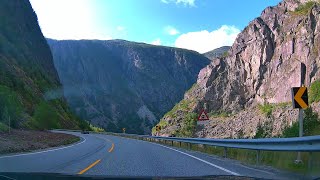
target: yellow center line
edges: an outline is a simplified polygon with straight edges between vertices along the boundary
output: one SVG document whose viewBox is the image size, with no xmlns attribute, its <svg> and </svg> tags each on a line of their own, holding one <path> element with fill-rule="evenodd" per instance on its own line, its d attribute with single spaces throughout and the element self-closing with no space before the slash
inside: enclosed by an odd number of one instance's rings
<svg viewBox="0 0 320 180">
<path fill-rule="evenodd" d="M 109 148 L 108 152 L 112 152 L 113 151 L 115 146 L 113 142 L 111 140 L 104 138 L 100 138 L 102 137 L 94 136 L 101 139 L 102 139 L 111 143 L 112 143 L 112 145 L 110 149 Z"/>
<path fill-rule="evenodd" d="M 108 152 L 109 152 L 109 153 L 113 151 L 114 147 L 114 143 L 112 143 L 112 147 L 110 148 Z"/>
<path fill-rule="evenodd" d="M 101 161 L 101 159 L 100 159 L 96 161 L 90 165 L 86 168 L 79 172 L 78 174 L 83 174 L 84 173 L 90 169 Z"/>
</svg>

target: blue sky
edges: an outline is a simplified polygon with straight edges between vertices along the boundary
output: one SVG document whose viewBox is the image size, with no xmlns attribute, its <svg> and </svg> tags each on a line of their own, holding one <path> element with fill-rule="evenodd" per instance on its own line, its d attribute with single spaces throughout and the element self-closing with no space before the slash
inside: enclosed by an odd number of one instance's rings
<svg viewBox="0 0 320 180">
<path fill-rule="evenodd" d="M 239 32 L 252 20 L 260 15 L 264 8 L 278 4 L 281 0 L 29 0 L 37 14 L 40 26 L 45 37 L 56 39 L 99 39 L 103 40 L 112 39 L 122 39 L 159 45 L 178 47 L 195 50 L 201 53 L 217 48 L 224 45 L 231 45 Z"/>
</svg>

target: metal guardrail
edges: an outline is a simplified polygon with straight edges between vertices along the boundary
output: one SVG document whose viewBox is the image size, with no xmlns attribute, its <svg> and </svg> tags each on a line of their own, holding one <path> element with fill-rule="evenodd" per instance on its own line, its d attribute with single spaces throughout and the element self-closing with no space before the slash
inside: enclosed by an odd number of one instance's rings
<svg viewBox="0 0 320 180">
<path fill-rule="evenodd" d="M 206 145 L 223 147 L 232 148 L 246 149 L 255 150 L 278 151 L 289 151 L 312 152 L 320 152 L 320 136 L 312 136 L 289 138 L 272 138 L 250 139 L 220 139 L 198 138 L 188 138 L 166 137 L 157 136 L 141 135 L 120 133 L 100 132 L 100 134 L 107 134 L 111 135 L 132 137 L 153 139 L 170 141 L 177 142 L 189 143 L 194 144 L 201 144 Z M 76 130 L 54 129 L 60 131 L 66 131 L 81 132 L 80 130 Z M 91 132 L 92 133 L 99 133 L 97 132 Z"/>
<path fill-rule="evenodd" d="M 169 141 L 173 146 L 173 142 L 179 142 L 180 147 L 182 143 L 187 143 L 190 150 L 192 144 L 199 144 L 211 146 L 216 146 L 224 148 L 224 157 L 227 157 L 227 148 L 247 149 L 252 150 L 257 150 L 257 164 L 259 164 L 260 158 L 260 151 L 264 150 L 265 151 L 288 151 L 305 152 L 309 152 L 311 156 L 313 152 L 320 152 L 320 136 L 312 136 L 289 138 L 273 138 L 251 139 L 219 139 L 197 138 L 189 138 L 167 137 L 154 136 L 119 133 L 102 132 L 97 134 L 103 134 L 134 138 L 143 140 L 152 141 L 163 141 L 165 142 Z M 81 132 L 78 130 L 71 130 L 57 129 L 56 130 L 68 131 Z M 309 159 L 309 163 L 312 158 L 310 155 Z M 91 133 L 97 133 L 96 131 Z"/>
</svg>

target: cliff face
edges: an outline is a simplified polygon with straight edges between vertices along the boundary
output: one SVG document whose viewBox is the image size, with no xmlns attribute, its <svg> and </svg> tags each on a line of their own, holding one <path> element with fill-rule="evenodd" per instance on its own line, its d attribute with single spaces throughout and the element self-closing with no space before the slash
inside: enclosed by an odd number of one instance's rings
<svg viewBox="0 0 320 180">
<path fill-rule="evenodd" d="M 40 104 L 50 108 L 58 119 L 54 119 L 60 127 L 77 128 L 77 122 L 70 116 L 72 116 L 63 100 L 62 96 L 52 101 L 48 101 L 46 94 L 53 90 L 59 88 L 60 84 L 57 73 L 54 66 L 51 51 L 41 31 L 37 21 L 37 17 L 30 4 L 27 0 L 16 1 L 6 0 L 0 1 L 0 120 L 0 124 L 3 128 L 8 124 L 7 119 L 11 118 L 12 126 L 17 127 L 42 128 L 45 126 L 37 125 L 39 118 L 35 116 L 41 108 L 37 108 Z"/>
<path fill-rule="evenodd" d="M 122 128 L 126 128 L 127 132 L 134 133 L 148 133 L 152 127 L 164 113 L 183 98 L 183 94 L 190 86 L 196 82 L 198 72 L 211 61 L 198 53 L 186 50 L 131 42 L 121 40 L 99 41 L 92 40 L 70 41 L 59 41 L 47 39 L 52 50 L 56 67 L 63 85 L 66 98 L 73 109 L 80 115 L 92 123 L 105 128 L 109 131 L 113 131 L 122 132 Z"/>
<path fill-rule="evenodd" d="M 262 12 L 261 16 L 251 21 L 247 27 L 240 33 L 229 51 L 227 57 L 213 60 L 211 64 L 201 70 L 198 76 L 197 85 L 185 94 L 185 100 L 190 102 L 188 111 L 179 109 L 175 112 L 176 117 L 166 116 L 161 120 L 166 122 L 168 129 L 164 128 L 163 135 L 169 135 L 174 133 L 174 129 L 178 129 L 183 121 L 185 114 L 189 112 L 199 112 L 203 107 L 207 112 L 218 113 L 224 112 L 236 116 L 227 118 L 227 123 L 219 123 L 215 122 L 216 126 L 210 125 L 204 127 L 203 132 L 206 132 L 208 137 L 229 137 L 232 132 L 232 126 L 236 128 L 238 132 L 243 131 L 246 137 L 251 137 L 255 135 L 255 131 L 258 124 L 267 121 L 268 118 L 260 117 L 254 112 L 258 105 L 271 103 L 277 104 L 291 101 L 291 87 L 295 87 L 300 86 L 300 78 L 304 79 L 304 84 L 308 86 L 320 77 L 319 65 L 320 49 L 320 6 L 318 1 L 286 0 L 273 7 L 268 7 Z M 279 114 L 285 117 L 281 119 L 273 126 L 279 126 L 278 130 L 274 130 L 273 135 L 280 134 L 284 127 L 292 122 L 297 117 L 294 117 L 295 111 L 286 109 L 291 112 L 283 113 Z M 215 126 L 228 129 L 228 135 L 222 134 L 223 131 L 218 132 Z M 301 74 L 301 63 L 306 64 L 306 72 Z M 245 114 L 251 117 L 245 117 L 240 115 L 243 110 Z M 246 123 L 249 127 L 251 122 L 253 124 L 251 129 L 246 128 Z"/>
</svg>

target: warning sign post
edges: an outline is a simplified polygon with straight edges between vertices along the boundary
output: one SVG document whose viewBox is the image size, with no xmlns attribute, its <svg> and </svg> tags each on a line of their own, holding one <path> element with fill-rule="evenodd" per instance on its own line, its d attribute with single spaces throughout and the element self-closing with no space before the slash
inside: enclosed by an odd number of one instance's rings
<svg viewBox="0 0 320 180">
<path fill-rule="evenodd" d="M 198 121 L 204 121 L 209 120 L 209 118 L 207 114 L 204 110 L 202 110 L 198 117 Z"/>
<path fill-rule="evenodd" d="M 206 112 L 204 111 L 206 110 L 202 110 L 199 114 L 197 124 L 199 125 L 203 125 L 208 123 L 209 122 L 209 118 Z"/>
</svg>

